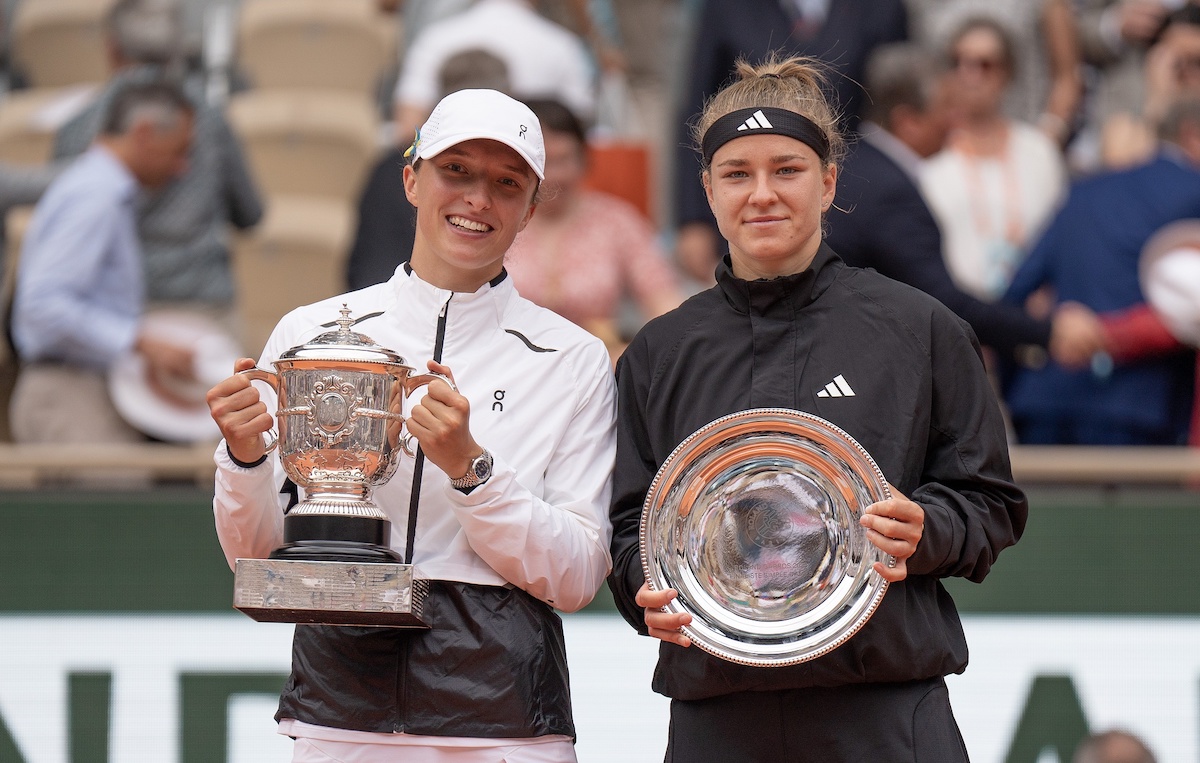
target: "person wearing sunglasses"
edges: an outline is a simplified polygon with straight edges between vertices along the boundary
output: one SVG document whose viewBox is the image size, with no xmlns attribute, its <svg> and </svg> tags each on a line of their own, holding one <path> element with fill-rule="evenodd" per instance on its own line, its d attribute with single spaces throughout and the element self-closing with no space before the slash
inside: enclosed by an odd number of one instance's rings
<svg viewBox="0 0 1200 763">
<path fill-rule="evenodd" d="M 985 301 L 994 301 L 1002 294 L 1025 255 L 1027 246 L 1047 221 L 1063 193 L 1067 179 L 1064 161 L 1059 148 L 1035 126 L 1009 118 L 1004 111 L 1005 95 L 1013 77 L 1016 63 L 1011 35 L 1000 23 L 981 17 L 966 21 L 952 38 L 947 50 L 955 126 L 944 149 L 930 159 L 922 174 L 922 190 L 943 233 L 943 256 L 958 287 Z"/>
</svg>

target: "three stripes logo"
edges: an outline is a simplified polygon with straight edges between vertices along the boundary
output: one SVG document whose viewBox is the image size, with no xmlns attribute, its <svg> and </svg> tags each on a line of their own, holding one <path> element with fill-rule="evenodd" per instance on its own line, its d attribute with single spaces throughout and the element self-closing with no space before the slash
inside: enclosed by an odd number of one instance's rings
<svg viewBox="0 0 1200 763">
<path fill-rule="evenodd" d="M 834 380 L 826 385 L 822 390 L 818 391 L 816 396 L 820 398 L 843 397 L 855 396 L 855 393 L 843 376 L 839 374 Z"/>
<path fill-rule="evenodd" d="M 769 128 L 773 127 L 765 115 L 761 110 L 756 110 L 744 123 L 737 128 L 738 131 Z"/>
</svg>

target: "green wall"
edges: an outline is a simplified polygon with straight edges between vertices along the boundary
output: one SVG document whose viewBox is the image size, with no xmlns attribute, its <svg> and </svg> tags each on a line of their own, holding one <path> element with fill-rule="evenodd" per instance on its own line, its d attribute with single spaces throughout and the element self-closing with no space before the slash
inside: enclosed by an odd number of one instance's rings
<svg viewBox="0 0 1200 763">
<path fill-rule="evenodd" d="M 233 577 L 220 550 L 213 527 L 210 493 L 192 488 L 169 488 L 148 492 L 124 493 L 57 490 L 0 493 L 0 550 L 5 583 L 0 586 L 0 612 L 206 612 L 230 610 Z M 988 579 L 981 586 L 957 579 L 946 581 L 962 611 L 981 613 L 1061 613 L 1200 614 L 1200 586 L 1190 585 L 1193 555 L 1200 544 L 1200 492 L 1187 490 L 1044 488 L 1030 490 L 1031 516 L 1024 539 L 1001 556 Z M 591 606 L 593 610 L 611 609 L 611 598 L 605 589 Z"/>
</svg>

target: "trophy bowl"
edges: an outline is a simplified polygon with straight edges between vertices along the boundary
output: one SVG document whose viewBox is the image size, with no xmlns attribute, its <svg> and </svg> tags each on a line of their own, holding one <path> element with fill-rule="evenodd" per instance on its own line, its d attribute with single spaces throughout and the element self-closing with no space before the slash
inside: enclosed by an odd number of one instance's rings
<svg viewBox="0 0 1200 763">
<path fill-rule="evenodd" d="M 661 465 L 645 500 L 640 528 L 641 560 L 651 590 L 674 589 L 679 593 L 665 610 L 692 614 L 692 622 L 682 629 L 695 645 L 716 656 L 740 664 L 756 666 L 792 665 L 819 657 L 845 642 L 869 619 L 886 592 L 887 582 L 872 568 L 875 561 L 887 564 L 890 557 L 869 542 L 859 520 L 866 505 L 892 497 L 886 481 L 870 455 L 844 431 L 820 417 L 788 409 L 752 409 L 717 419 L 686 438 Z"/>
<path fill-rule="evenodd" d="M 425 627 L 418 615 L 428 582 L 414 578 L 412 564 L 390 548 L 391 522 L 371 497 L 371 488 L 390 479 L 403 455 L 416 455 L 405 426 L 404 403 L 417 387 L 439 378 L 454 386 L 445 375 L 429 373 L 417 375 L 404 358 L 351 329 L 350 311 L 343 306 L 337 328 L 283 353 L 273 364 L 275 372 L 256 368 L 241 372 L 250 379 L 268 383 L 277 395 L 276 436 L 269 437 L 267 452 L 277 449 L 284 472 L 304 491 L 304 497 L 284 517 L 284 545 L 274 550 L 267 560 L 238 559 L 235 574 L 235 607 L 260 620 L 315 623 Z"/>
</svg>

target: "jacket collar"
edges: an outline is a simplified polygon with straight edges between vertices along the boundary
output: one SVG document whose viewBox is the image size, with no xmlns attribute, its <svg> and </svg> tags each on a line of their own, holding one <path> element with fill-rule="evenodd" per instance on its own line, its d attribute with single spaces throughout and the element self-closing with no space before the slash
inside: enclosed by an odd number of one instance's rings
<svg viewBox="0 0 1200 763">
<path fill-rule="evenodd" d="M 499 326 L 509 303 L 515 293 L 511 278 L 504 272 L 472 293 L 450 291 L 437 287 L 425 281 L 411 269 L 408 263 L 403 263 L 388 282 L 393 301 L 387 312 L 402 330 L 414 333 L 424 333 L 426 327 L 434 326 L 444 307 L 447 315 L 447 325 L 458 334 L 470 334 Z"/>
<path fill-rule="evenodd" d="M 716 269 L 717 285 L 727 301 L 737 312 L 751 315 L 787 317 L 816 301 L 832 284 L 845 265 L 835 252 L 823 241 L 810 266 L 802 272 L 770 279 L 748 281 L 738 278 L 733 274 L 730 256 L 726 254 Z"/>
<path fill-rule="evenodd" d="M 87 152 L 88 160 L 105 169 L 116 181 L 116 197 L 125 204 L 129 204 L 135 201 L 140 191 L 137 179 L 126 165 L 107 147 L 99 143 L 93 143 Z"/>
</svg>

